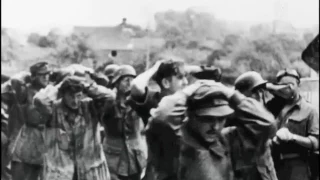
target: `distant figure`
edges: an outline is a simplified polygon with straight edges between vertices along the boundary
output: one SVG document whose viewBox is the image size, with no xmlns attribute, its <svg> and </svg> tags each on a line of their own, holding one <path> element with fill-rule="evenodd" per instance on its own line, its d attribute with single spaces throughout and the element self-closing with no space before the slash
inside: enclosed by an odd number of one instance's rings
<svg viewBox="0 0 320 180">
<path fill-rule="evenodd" d="M 95 62 L 96 64 L 94 70 L 95 68 L 95 72 L 99 73 L 104 71 L 104 69 L 108 66 L 113 64 L 117 64 L 117 52 L 116 50 L 112 50 L 108 55 L 107 60 L 106 58 L 105 62 L 97 67 L 97 62 Z"/>
<path fill-rule="evenodd" d="M 117 56 L 118 54 L 116 50 L 112 50 L 108 55 L 108 58 L 107 63 L 110 64 L 112 63 L 113 64 L 117 62 Z"/>
</svg>

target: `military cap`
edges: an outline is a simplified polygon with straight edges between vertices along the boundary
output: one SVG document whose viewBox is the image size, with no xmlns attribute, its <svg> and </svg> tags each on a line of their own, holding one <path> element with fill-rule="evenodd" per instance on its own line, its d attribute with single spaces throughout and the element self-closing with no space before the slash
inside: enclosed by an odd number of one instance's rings
<svg viewBox="0 0 320 180">
<path fill-rule="evenodd" d="M 53 71 L 50 77 L 50 81 L 55 82 L 55 84 L 58 84 L 59 83 L 64 79 L 69 76 L 72 76 L 73 75 L 72 72 L 71 72 L 66 69 L 61 68 L 63 69 L 58 69 Z"/>
<path fill-rule="evenodd" d="M 101 85 L 107 87 L 109 83 L 109 78 L 103 74 L 101 73 L 97 73 L 95 74 L 90 74 L 91 79 L 92 79 L 99 85 Z"/>
<path fill-rule="evenodd" d="M 267 82 L 267 81 L 263 79 L 261 75 L 257 72 L 253 71 L 249 71 L 242 74 L 236 79 L 235 84 L 235 89 L 240 91 L 242 93 L 247 91 L 251 92 L 255 89 L 265 86 L 265 85 Z"/>
<path fill-rule="evenodd" d="M 217 82 L 219 82 L 221 78 L 222 74 L 221 69 L 214 66 L 201 66 L 199 67 L 203 70 L 202 71 L 194 73 L 191 74 L 198 79 L 200 79 L 215 80 Z"/>
<path fill-rule="evenodd" d="M 187 101 L 188 111 L 196 115 L 201 116 L 211 116 L 220 117 L 229 115 L 233 113 L 234 111 L 229 105 L 228 101 L 225 98 L 221 93 L 215 90 L 212 86 L 205 84 L 204 84 L 199 87 Z"/>
<path fill-rule="evenodd" d="M 49 74 L 50 72 L 48 65 L 48 63 L 46 62 L 39 62 L 35 64 L 30 67 L 30 71 L 32 75 L 41 74 Z"/>
<path fill-rule="evenodd" d="M 107 65 L 104 70 L 104 74 L 108 77 L 111 77 L 109 76 L 113 77 L 115 72 L 119 69 L 119 65 L 115 64 L 109 64 L 111 65 Z"/>
<path fill-rule="evenodd" d="M 74 76 L 69 76 L 63 81 L 59 89 L 59 94 L 61 95 L 68 91 L 73 93 L 82 92 L 84 89 L 84 83 L 85 79 L 80 77 Z"/>
</svg>

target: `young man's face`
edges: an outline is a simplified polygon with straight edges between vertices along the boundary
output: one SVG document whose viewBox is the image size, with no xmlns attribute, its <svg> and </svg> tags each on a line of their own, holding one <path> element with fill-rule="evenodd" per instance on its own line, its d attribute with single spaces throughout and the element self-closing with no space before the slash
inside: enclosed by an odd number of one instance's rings
<svg viewBox="0 0 320 180">
<path fill-rule="evenodd" d="M 124 94 L 130 91 L 130 86 L 131 88 L 132 80 L 135 78 L 131 76 L 127 76 L 122 78 L 121 78 L 118 83 L 117 88 L 117 90 L 123 94 Z"/>
<path fill-rule="evenodd" d="M 188 82 L 186 73 L 183 66 L 182 66 L 180 67 L 179 68 L 179 73 L 176 75 L 172 76 L 169 78 L 165 78 L 167 83 L 164 84 L 164 87 L 172 94 L 180 90 L 181 90 L 188 85 Z"/>
<path fill-rule="evenodd" d="M 35 80 L 40 86 L 45 87 L 49 84 L 49 75 L 50 77 L 49 73 L 45 74 L 38 74 L 35 76 Z"/>
<path fill-rule="evenodd" d="M 63 96 L 63 100 L 64 102 L 69 108 L 74 109 L 78 109 L 80 105 L 80 103 L 83 97 L 83 93 L 81 91 L 79 92 L 74 93 L 70 92 L 66 92 Z"/>
<path fill-rule="evenodd" d="M 227 117 L 225 116 L 221 117 L 205 116 L 196 116 L 198 117 L 193 117 L 191 121 L 190 120 L 190 125 L 193 130 L 200 135 L 200 137 L 204 140 L 209 143 L 212 143 L 216 141 L 219 137 L 222 129 L 224 128 Z"/>
</svg>

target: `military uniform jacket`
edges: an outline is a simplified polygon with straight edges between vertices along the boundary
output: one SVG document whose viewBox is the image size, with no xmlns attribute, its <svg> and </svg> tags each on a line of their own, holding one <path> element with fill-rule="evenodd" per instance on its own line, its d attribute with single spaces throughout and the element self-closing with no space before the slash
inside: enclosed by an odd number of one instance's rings
<svg viewBox="0 0 320 180">
<path fill-rule="evenodd" d="M 45 149 L 44 140 L 44 129 L 38 127 L 41 125 L 43 125 L 47 122 L 47 117 L 41 115 L 41 114 L 34 106 L 32 100 L 34 95 L 38 92 L 39 88 L 34 87 L 32 84 L 22 84 L 18 87 L 11 87 L 9 83 L 4 85 L 8 87 L 2 87 L 2 90 L 6 90 L 1 93 L 3 99 L 9 106 L 8 132 L 9 142 L 9 149 L 8 147 L 9 154 L 12 158 L 13 161 L 23 162 L 25 163 L 41 165 L 43 162 L 42 154 L 43 155 Z"/>
<path fill-rule="evenodd" d="M 176 136 L 174 132 L 171 131 L 169 127 L 160 123 L 152 125 L 146 132 L 146 136 L 148 144 L 148 166 L 146 176 L 152 180 L 162 180 L 168 178 L 175 178 L 178 169 L 179 147 L 179 140 Z M 131 106 L 143 120 L 146 126 L 150 117 L 150 110 L 157 107 L 159 102 L 162 98 L 162 94 L 159 92 L 150 88 L 146 88 L 146 92 L 145 97 L 135 97 L 132 95 L 130 100 L 132 101 Z"/>
<path fill-rule="evenodd" d="M 147 159 L 147 149 L 146 138 L 143 132 L 144 128 L 144 124 L 142 120 L 131 107 L 128 99 L 125 104 L 120 103 L 120 101 L 116 100 L 111 103 L 106 111 L 106 114 L 104 118 L 104 122 L 106 137 L 104 141 L 104 149 L 106 153 L 111 174 L 117 176 L 115 175 L 128 176 L 133 175 L 139 173 L 146 167 Z"/>
<path fill-rule="evenodd" d="M 172 96 L 165 97 L 156 110 L 152 112 L 153 122 L 164 122 L 181 137 L 181 142 L 179 164 L 179 170 L 178 175 L 180 180 L 230 180 L 234 179 L 245 180 L 276 180 L 275 170 L 271 170 L 273 166 L 272 159 L 263 159 L 265 153 L 270 153 L 269 147 L 267 146 L 269 138 L 274 136 L 276 130 L 276 126 L 274 118 L 263 106 L 253 99 L 245 97 L 237 92 L 228 102 L 235 111 L 235 115 L 236 119 L 234 119 L 236 126 L 223 129 L 220 141 L 209 146 L 203 146 L 187 128 L 187 124 L 181 127 L 181 123 L 185 122 L 183 112 L 174 108 L 183 106 L 186 101 L 186 96 L 181 94 L 176 94 Z"/>
<path fill-rule="evenodd" d="M 45 156 L 44 177 L 45 180 L 57 179 L 66 180 L 71 180 L 76 175 L 78 180 L 89 180 L 94 179 L 101 180 L 110 179 L 107 163 L 101 142 L 99 129 L 100 125 L 96 116 L 92 113 L 92 109 L 90 109 L 92 100 L 88 98 L 81 101 L 81 106 L 76 112 L 72 111 L 65 106 L 61 99 L 56 102 L 53 107 L 53 116 L 47 127 L 46 139 L 47 149 Z"/>
</svg>

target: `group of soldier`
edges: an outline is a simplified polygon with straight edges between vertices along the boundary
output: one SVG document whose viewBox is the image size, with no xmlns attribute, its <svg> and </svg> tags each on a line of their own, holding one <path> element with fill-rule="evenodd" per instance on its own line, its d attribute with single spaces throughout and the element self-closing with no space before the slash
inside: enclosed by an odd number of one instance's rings
<svg viewBox="0 0 320 180">
<path fill-rule="evenodd" d="M 73 65 L 50 72 L 48 62 L 40 62 L 30 66 L 30 71 L 12 77 L 1 85 L 1 113 L 2 117 L 1 142 L 1 180 L 176 180 L 318 180 L 317 170 L 312 171 L 316 163 L 311 161 L 317 157 L 319 142 L 319 118 L 318 109 L 306 101 L 299 93 L 300 74 L 295 70 L 289 69 L 282 70 L 275 76 L 276 82 L 268 82 L 257 72 L 252 71 L 244 73 L 237 78 L 233 89 L 219 82 L 221 71 L 216 67 L 192 66 L 175 57 L 167 57 L 158 61 L 149 69 L 138 75 L 132 66 L 110 64 L 101 73 L 79 65 Z"/>
</svg>

